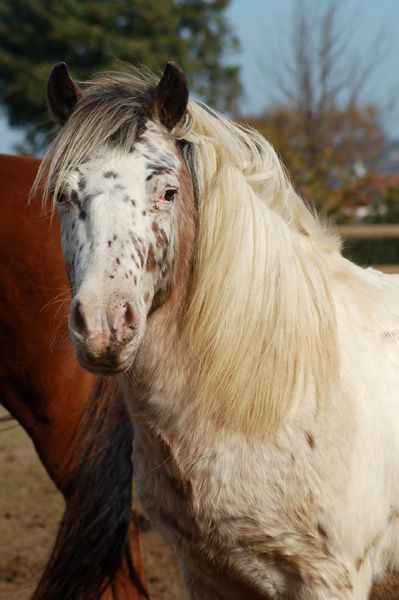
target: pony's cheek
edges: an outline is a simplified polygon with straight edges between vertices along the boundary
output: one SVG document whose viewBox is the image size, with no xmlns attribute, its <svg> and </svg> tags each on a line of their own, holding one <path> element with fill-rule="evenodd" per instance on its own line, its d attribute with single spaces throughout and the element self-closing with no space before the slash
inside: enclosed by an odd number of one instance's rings
<svg viewBox="0 0 399 600">
<path fill-rule="evenodd" d="M 154 206 L 154 207 L 156 211 L 165 212 L 170 210 L 173 203 L 164 199 L 158 199 Z"/>
</svg>

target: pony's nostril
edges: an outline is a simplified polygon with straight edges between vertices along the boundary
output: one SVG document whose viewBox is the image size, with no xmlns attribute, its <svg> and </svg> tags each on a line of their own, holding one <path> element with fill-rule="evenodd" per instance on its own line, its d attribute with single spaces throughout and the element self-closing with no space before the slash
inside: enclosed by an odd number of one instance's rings
<svg viewBox="0 0 399 600">
<path fill-rule="evenodd" d="M 77 302 L 73 309 L 72 316 L 72 327 L 75 332 L 84 337 L 87 336 L 87 326 L 83 311 L 83 308 L 80 302 Z"/>
<path fill-rule="evenodd" d="M 132 330 L 136 329 L 137 325 L 137 319 L 134 311 L 130 303 L 126 302 L 123 305 L 124 310 L 125 308 L 125 313 L 124 317 L 126 326 L 131 330 Z"/>
</svg>

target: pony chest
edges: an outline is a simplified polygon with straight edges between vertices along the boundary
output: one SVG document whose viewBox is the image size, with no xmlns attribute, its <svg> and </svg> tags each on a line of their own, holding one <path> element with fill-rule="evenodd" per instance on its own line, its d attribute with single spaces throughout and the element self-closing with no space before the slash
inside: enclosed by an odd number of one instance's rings
<svg viewBox="0 0 399 600">
<path fill-rule="evenodd" d="M 347 567 L 335 553 L 335 535 L 321 498 L 313 488 L 314 478 L 305 477 L 306 469 L 294 469 L 297 462 L 306 463 L 305 459 L 283 451 L 266 451 L 258 446 L 236 448 L 235 444 L 219 453 L 215 448 L 205 457 L 180 459 L 165 446 L 148 445 L 139 443 L 135 461 L 140 498 L 150 518 L 174 548 L 188 572 L 213 586 L 215 597 L 234 599 L 238 588 L 242 591 L 237 597 L 272 598 L 306 580 L 310 581 L 322 571 L 330 586 L 350 585 Z M 314 452 L 309 441 L 305 443 L 309 455 Z M 297 491 L 301 485 L 302 489 L 300 496 Z"/>
<path fill-rule="evenodd" d="M 193 546 L 205 543 L 209 546 L 217 542 L 220 536 L 225 537 L 226 532 L 222 530 L 226 523 L 226 507 L 237 512 L 244 513 L 249 509 L 241 493 L 237 496 L 237 487 L 242 488 L 236 476 L 232 476 L 232 470 L 227 468 L 221 473 L 215 453 L 199 458 L 187 457 L 177 458 L 166 443 L 162 442 L 157 448 L 145 444 L 145 448 L 138 443 L 135 455 L 135 475 L 141 501 L 154 522 L 161 527 L 167 538 L 177 538 L 182 543 L 190 542 Z"/>
<path fill-rule="evenodd" d="M 191 477 L 183 477 L 183 472 L 175 467 L 173 460 L 164 460 L 164 464 L 156 466 L 147 464 L 144 472 L 140 466 L 140 497 L 152 521 L 174 548 L 188 573 L 194 574 L 207 584 L 216 597 L 231 599 L 249 597 L 256 599 L 272 598 L 290 585 L 296 585 L 308 567 L 303 556 L 305 548 L 310 564 L 319 559 L 326 560 L 324 532 L 316 532 L 314 547 L 309 548 L 309 538 L 298 539 L 296 524 L 283 513 L 279 514 L 283 502 L 269 497 L 266 484 L 260 492 L 250 481 L 225 475 L 210 466 L 198 465 Z M 236 464 L 238 473 L 240 465 Z"/>
<path fill-rule="evenodd" d="M 233 453 L 225 452 L 222 459 L 216 451 L 196 460 L 186 458 L 179 461 L 164 442 L 156 448 L 139 442 L 135 454 L 135 475 L 141 501 L 151 519 L 173 545 L 197 564 L 201 564 L 206 570 L 216 568 L 220 571 L 227 569 L 228 557 L 233 551 L 245 549 L 244 553 L 251 553 L 250 546 L 259 536 L 259 531 L 277 531 L 273 514 L 278 511 L 278 505 L 274 508 L 275 500 L 268 496 L 269 482 L 258 473 L 250 475 L 245 460 Z M 227 561 L 223 568 L 222 561 Z"/>
</svg>

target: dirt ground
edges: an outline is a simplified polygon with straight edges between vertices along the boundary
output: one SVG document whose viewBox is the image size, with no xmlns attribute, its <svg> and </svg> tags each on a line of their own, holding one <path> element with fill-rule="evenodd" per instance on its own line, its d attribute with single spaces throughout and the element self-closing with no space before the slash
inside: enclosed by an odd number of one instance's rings
<svg viewBox="0 0 399 600">
<path fill-rule="evenodd" d="M 49 479 L 41 464 L 27 435 L 15 422 L 0 423 L 0 600 L 28 600 L 48 556 L 63 509 L 63 499 Z M 143 534 L 144 555 L 152 600 L 186 600 L 176 564 L 171 552 L 160 536 L 153 529 Z"/>
</svg>

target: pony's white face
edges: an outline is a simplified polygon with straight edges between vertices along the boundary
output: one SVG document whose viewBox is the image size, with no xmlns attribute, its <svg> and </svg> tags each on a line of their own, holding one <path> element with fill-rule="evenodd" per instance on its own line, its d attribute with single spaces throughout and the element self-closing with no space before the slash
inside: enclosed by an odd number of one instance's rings
<svg viewBox="0 0 399 600">
<path fill-rule="evenodd" d="M 163 304 L 170 293 L 177 243 L 177 215 L 179 202 L 181 165 L 175 141 L 168 131 L 182 115 L 187 103 L 188 92 L 184 75 L 175 65 L 169 65 L 158 87 L 153 90 L 153 96 L 158 105 L 158 118 L 147 117 L 140 125 L 140 134 L 128 151 L 109 144 L 98 148 L 93 156 L 68 170 L 63 180 L 58 178 L 56 203 L 61 219 L 62 247 L 74 295 L 69 314 L 69 326 L 80 364 L 94 373 L 111 374 L 126 370 L 130 367 L 145 333 L 148 314 Z M 49 99 L 52 111 L 62 124 L 67 120 L 79 97 L 76 85 L 70 78 L 64 64 L 54 69 L 49 81 Z M 168 102 L 171 86 L 184 94 L 176 112 L 176 93 L 172 104 Z"/>
<path fill-rule="evenodd" d="M 156 130 L 154 125 L 149 125 L 145 134 L 130 153 L 105 148 L 100 154 L 77 168 L 62 185 L 62 192 L 56 199 L 61 220 L 62 246 L 69 276 L 75 295 L 70 309 L 69 328 L 82 365 L 91 370 L 105 372 L 127 369 L 143 337 L 148 313 L 161 304 L 169 289 L 176 245 L 176 207 L 179 195 L 180 164 L 172 142 Z"/>
</svg>

